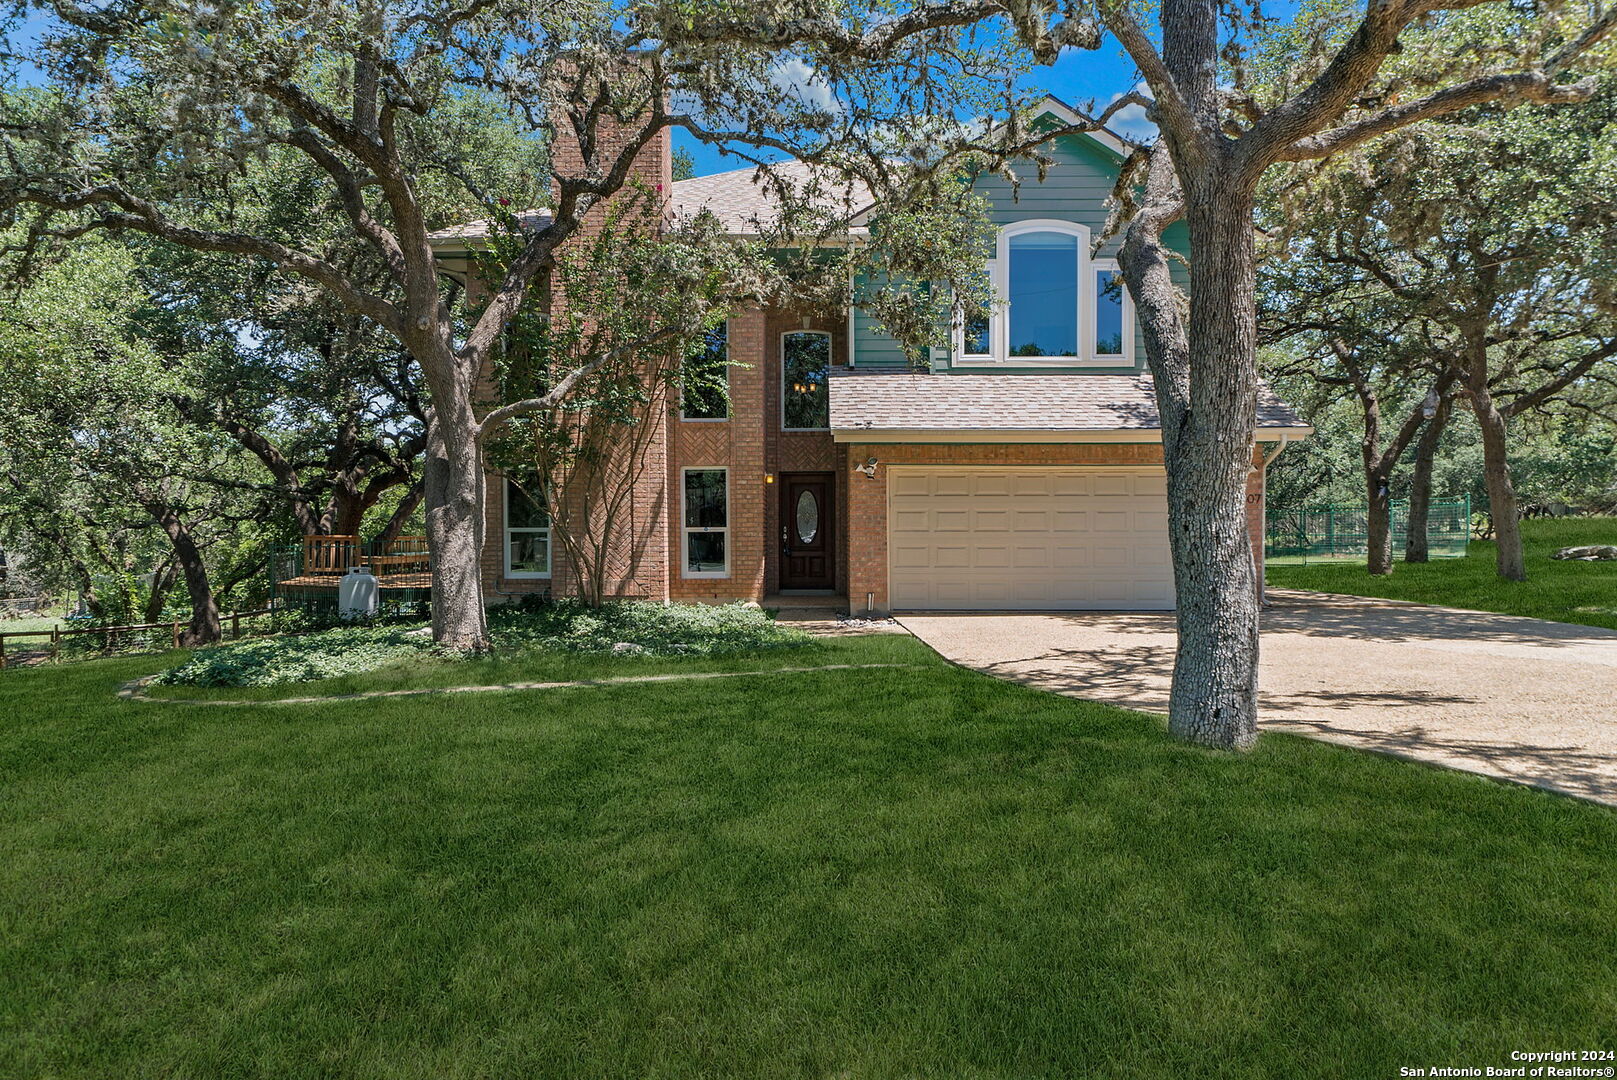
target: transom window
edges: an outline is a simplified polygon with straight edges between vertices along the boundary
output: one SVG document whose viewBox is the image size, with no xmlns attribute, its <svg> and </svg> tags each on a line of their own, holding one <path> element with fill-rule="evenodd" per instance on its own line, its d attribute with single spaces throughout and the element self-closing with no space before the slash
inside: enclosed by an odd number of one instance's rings
<svg viewBox="0 0 1617 1080">
<path fill-rule="evenodd" d="M 547 578 L 551 576 L 550 531 L 551 523 L 542 485 L 537 475 L 528 474 L 520 476 L 508 476 L 505 481 L 504 531 L 505 535 L 505 576 L 509 578 Z"/>
<path fill-rule="evenodd" d="M 683 577 L 728 577 L 728 497 L 727 468 L 688 468 L 683 470 L 682 549 Z"/>
<path fill-rule="evenodd" d="M 824 430 L 829 428 L 829 375 L 831 364 L 831 335 L 822 331 L 793 331 L 782 336 L 783 426 L 784 430 Z"/>
<path fill-rule="evenodd" d="M 729 418 L 728 363 L 728 323 L 722 323 L 707 332 L 687 354 L 681 368 L 681 416 L 687 420 L 724 420 Z"/>
<path fill-rule="evenodd" d="M 1133 311 L 1115 261 L 1089 258 L 1089 231 L 1082 225 L 1056 220 L 1015 222 L 1000 231 L 995 257 L 987 268 L 999 300 L 995 312 L 959 321 L 955 350 L 965 365 L 988 363 L 1123 366 L 1133 366 Z"/>
</svg>

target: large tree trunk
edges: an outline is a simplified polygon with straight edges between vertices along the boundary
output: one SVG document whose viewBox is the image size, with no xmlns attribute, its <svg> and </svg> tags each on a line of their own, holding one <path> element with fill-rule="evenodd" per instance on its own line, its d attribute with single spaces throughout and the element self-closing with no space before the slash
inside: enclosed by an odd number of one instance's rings
<svg viewBox="0 0 1617 1080">
<path fill-rule="evenodd" d="M 1509 470 L 1506 420 L 1495 405 L 1486 386 L 1472 386 L 1472 398 L 1483 445 L 1485 476 L 1497 550 L 1496 566 L 1499 576 L 1511 581 L 1525 581 L 1526 577 L 1517 503 Z"/>
<path fill-rule="evenodd" d="M 1391 574 L 1392 551 L 1390 519 L 1390 463 L 1381 448 L 1381 414 L 1379 397 L 1365 378 L 1359 376 L 1356 387 L 1364 416 L 1361 446 L 1361 461 L 1364 472 L 1367 504 L 1366 523 L 1367 545 L 1367 570 L 1372 577 Z"/>
<path fill-rule="evenodd" d="M 1404 562 L 1409 563 L 1426 563 L 1429 559 L 1429 515 L 1435 457 L 1448 420 L 1452 397 L 1445 393 L 1439 399 L 1437 410 L 1425 426 L 1417 443 L 1411 476 Z"/>
<path fill-rule="evenodd" d="M 1367 505 L 1366 525 L 1367 531 L 1367 568 L 1370 575 L 1377 576 L 1389 575 L 1392 571 L 1392 554 L 1390 478 L 1383 470 L 1371 469 L 1366 475 Z"/>
<path fill-rule="evenodd" d="M 424 482 L 418 479 L 407 491 L 374 541 L 378 545 L 386 544 L 398 538 L 418 507 L 422 504 L 424 496 Z"/>
<path fill-rule="evenodd" d="M 490 645 L 480 574 L 484 534 L 485 479 L 475 417 L 465 396 L 440 395 L 430 424 L 424 470 L 425 513 L 432 575 L 432 632 L 436 644 L 463 651 L 487 652 Z"/>
<path fill-rule="evenodd" d="M 1163 441 L 1168 480 L 1170 535 L 1175 570 L 1179 643 L 1171 691 L 1169 726 L 1172 733 L 1199 744 L 1228 749 L 1246 749 L 1256 741 L 1256 686 L 1259 645 L 1257 585 L 1245 514 L 1246 481 L 1251 468 L 1257 380 L 1251 194 L 1236 185 L 1208 185 L 1187 193 L 1186 211 L 1191 245 L 1190 287 L 1188 408 L 1177 417 L 1163 416 Z"/>
<path fill-rule="evenodd" d="M 143 505 L 163 529 L 168 538 L 185 583 L 192 609 L 192 616 L 187 629 L 181 634 L 180 643 L 185 648 L 217 643 L 221 638 L 221 627 L 217 605 L 203 555 L 188 528 L 175 510 L 160 500 L 144 498 Z"/>
<path fill-rule="evenodd" d="M 176 577 L 177 569 L 174 559 L 165 557 L 153 570 L 151 586 L 144 615 L 144 622 L 155 623 L 160 619 L 167 602 L 167 597 Z"/>
</svg>

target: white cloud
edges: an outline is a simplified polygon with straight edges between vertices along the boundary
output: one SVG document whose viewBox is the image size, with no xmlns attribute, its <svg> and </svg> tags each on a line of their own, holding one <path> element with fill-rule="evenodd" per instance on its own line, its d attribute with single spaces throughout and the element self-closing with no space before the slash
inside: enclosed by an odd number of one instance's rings
<svg viewBox="0 0 1617 1080">
<path fill-rule="evenodd" d="M 832 89 L 813 67 L 799 57 L 790 57 L 776 64 L 771 77 L 775 86 L 797 98 L 800 102 L 833 115 L 839 115 L 842 111 L 842 106 L 835 96 Z"/>
<path fill-rule="evenodd" d="M 1138 104 L 1130 104 L 1115 113 L 1108 122 L 1108 127 L 1116 133 L 1136 142 L 1143 142 L 1151 140 L 1157 135 L 1157 127 L 1147 117 L 1145 108 Z M 1142 82 L 1135 87 L 1134 91 L 1149 98 L 1152 96 L 1148 86 Z M 1109 98 L 1108 106 L 1125 95 L 1120 92 Z"/>
</svg>

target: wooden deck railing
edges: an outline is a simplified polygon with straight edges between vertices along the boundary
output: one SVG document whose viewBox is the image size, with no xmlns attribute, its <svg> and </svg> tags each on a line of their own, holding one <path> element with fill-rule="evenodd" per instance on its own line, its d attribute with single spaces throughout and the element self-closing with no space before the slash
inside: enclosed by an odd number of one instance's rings
<svg viewBox="0 0 1617 1080">
<path fill-rule="evenodd" d="M 90 635 L 103 635 L 103 650 L 110 652 L 119 635 L 156 630 L 169 630 L 172 647 L 180 648 L 180 636 L 187 623 L 181 620 L 171 622 L 102 626 L 72 629 L 52 628 L 48 630 L 24 631 L 0 631 L 0 670 L 8 665 L 6 639 L 35 638 L 49 638 L 49 655 L 53 659 L 59 658 L 62 641 L 68 638 Z M 221 623 L 230 625 L 229 640 L 238 640 L 242 635 L 242 621 L 272 613 L 276 609 L 264 608 L 221 615 Z"/>
</svg>

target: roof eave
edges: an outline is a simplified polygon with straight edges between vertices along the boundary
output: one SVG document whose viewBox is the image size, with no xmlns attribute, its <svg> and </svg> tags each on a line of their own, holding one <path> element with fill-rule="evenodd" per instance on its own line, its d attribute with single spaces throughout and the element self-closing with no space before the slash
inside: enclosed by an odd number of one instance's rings
<svg viewBox="0 0 1617 1080">
<path fill-rule="evenodd" d="M 1161 428 L 1054 428 L 1032 429 L 988 428 L 918 428 L 840 427 L 832 424 L 833 441 L 837 443 L 925 443 L 948 444 L 976 443 L 1077 444 L 1155 444 L 1161 441 Z M 1314 432 L 1313 426 L 1260 426 L 1255 430 L 1258 441 L 1272 441 L 1283 437 L 1288 440 L 1306 437 Z"/>
</svg>

